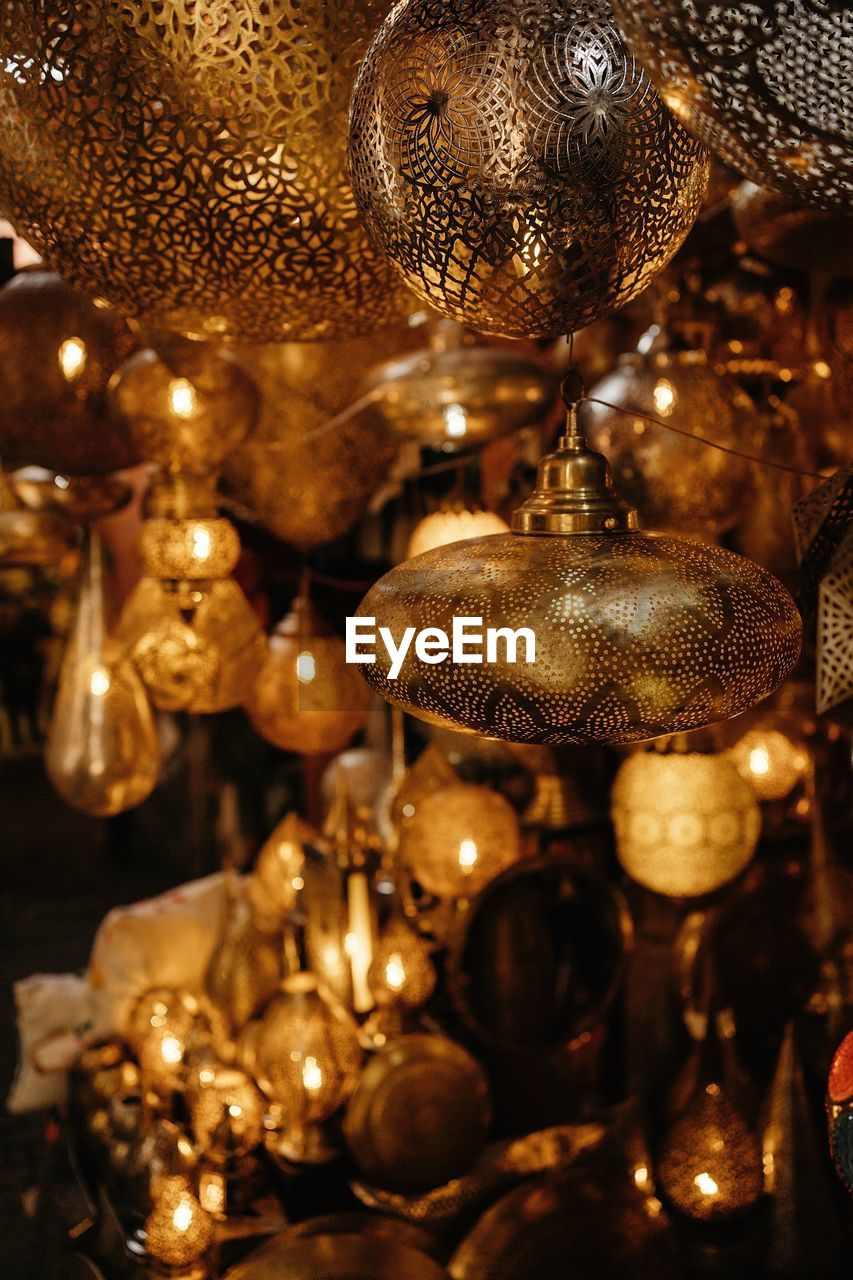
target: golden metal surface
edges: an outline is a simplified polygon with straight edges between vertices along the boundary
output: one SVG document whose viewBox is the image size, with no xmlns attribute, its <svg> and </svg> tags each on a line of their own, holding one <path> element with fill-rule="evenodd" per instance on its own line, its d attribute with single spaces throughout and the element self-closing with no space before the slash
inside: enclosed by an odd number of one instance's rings
<svg viewBox="0 0 853 1280">
<path fill-rule="evenodd" d="M 4 211 L 16 227 L 80 288 L 157 327 L 203 336 L 265 341 L 321 338 L 337 332 L 359 332 L 394 314 L 398 301 L 390 274 L 362 228 L 346 174 L 346 113 L 355 70 L 389 5 L 385 0 L 281 0 L 273 6 L 127 0 L 89 6 L 70 17 L 63 0 L 46 0 L 35 14 L 27 0 L 7 0 L 0 15 L 0 169 Z"/>
<path fill-rule="evenodd" d="M 702 443 L 703 438 L 734 449 L 744 449 L 748 435 L 756 433 L 757 417 L 753 402 L 734 380 L 711 370 L 703 351 L 656 350 L 646 355 L 623 355 L 617 368 L 589 390 L 591 400 L 580 409 L 591 446 L 608 455 L 617 488 L 638 510 L 642 523 L 667 531 L 713 537 L 733 526 L 741 513 L 752 479 L 752 468 L 742 460 Z M 642 414 L 656 417 L 700 438 L 696 443 L 643 419 Z M 596 397 L 626 411 L 620 412 L 592 402 Z"/>
<path fill-rule="evenodd" d="M 801 272 L 823 271 L 835 276 L 853 276 L 853 223 L 849 207 L 839 211 L 829 211 L 806 207 L 783 196 L 747 181 L 736 188 L 731 206 L 737 234 L 753 252 L 773 263 Z"/>
<path fill-rule="evenodd" d="M 248 373 L 229 352 L 209 343 L 171 340 L 158 345 L 158 350 L 145 349 L 134 354 L 113 376 L 108 390 L 113 418 L 124 424 L 141 458 L 163 469 L 201 474 L 215 472 L 228 454 L 241 444 L 256 422 L 259 409 L 259 393 Z"/>
<path fill-rule="evenodd" d="M 559 440 L 555 451 L 545 456 L 539 463 L 536 487 L 513 516 L 512 529 L 515 534 L 557 535 L 634 530 L 637 526 L 637 513 L 615 490 L 609 463 L 603 455 L 588 449 L 584 436 L 578 433 L 576 416 L 572 410 L 565 434 Z"/>
<path fill-rule="evenodd" d="M 368 384 L 382 393 L 378 406 L 384 420 L 397 433 L 447 451 L 464 449 L 546 418 L 558 391 L 554 373 L 525 351 L 497 345 L 473 344 L 464 329 L 449 336 L 438 326 L 432 346 L 378 366 L 370 376 Z"/>
<path fill-rule="evenodd" d="M 302 549 L 335 540 L 363 515 L 371 495 L 380 486 L 398 450 L 398 441 L 384 423 L 378 404 L 366 404 L 357 414 L 328 431 L 323 427 L 367 394 L 369 374 L 376 362 L 423 342 L 421 327 L 401 325 L 370 336 L 314 343 L 288 343 L 240 349 L 240 359 L 260 390 L 262 398 L 259 422 L 250 439 L 225 463 L 223 489 L 240 515 L 265 527 L 276 536 Z"/>
<path fill-rule="evenodd" d="M 37 466 L 27 466 L 13 472 L 9 478 L 12 489 L 24 507 L 34 512 L 52 512 L 63 515 L 72 521 L 89 522 L 111 515 L 127 506 L 133 495 L 132 485 L 115 475 L 78 476 L 56 473 Z"/>
<path fill-rule="evenodd" d="M 429 1257 L 408 1246 L 389 1239 L 367 1233 L 355 1235 L 340 1233 L 329 1235 L 322 1235 L 295 1242 L 286 1233 L 282 1240 L 274 1239 L 232 1270 L 228 1280 L 448 1280 L 447 1272 Z"/>
<path fill-rule="evenodd" d="M 318 615 L 307 598 L 299 597 L 269 639 L 267 656 L 255 678 L 247 704 L 247 711 L 256 731 L 277 747 L 304 755 L 331 754 L 342 749 L 365 723 L 369 705 L 369 693 L 357 675 L 357 669 L 346 663 L 344 643 Z"/>
<path fill-rule="evenodd" d="M 846 209 L 853 193 L 853 149 L 851 145 L 849 106 L 849 69 L 853 48 L 853 27 L 845 4 L 816 4 L 806 0 L 761 4 L 698 5 L 689 0 L 613 0 L 613 10 L 629 45 L 648 72 L 670 109 L 727 164 L 758 183 L 813 206 Z"/>
<path fill-rule="evenodd" d="M 186 594 L 166 591 L 157 579 L 142 578 L 126 602 L 115 634 L 131 655 L 154 704 L 160 710 L 212 713 L 242 704 L 250 696 L 251 686 L 264 659 L 265 643 L 258 619 L 238 585 L 229 578 L 201 584 L 188 582 Z"/>
<path fill-rule="evenodd" d="M 708 177 L 708 156 L 666 109 L 642 69 L 623 45 L 606 0 L 555 5 L 537 0 L 520 7 L 507 0 L 464 0 L 449 7 L 440 0 L 412 0 L 395 8 L 372 44 L 356 80 L 350 121 L 352 186 L 368 227 L 411 289 L 440 312 L 480 330 L 515 337 L 555 336 L 584 326 L 639 294 L 679 248 L 700 208 Z"/>
<path fill-rule="evenodd" d="M 179 581 L 199 581 L 227 577 L 236 566 L 240 553 L 240 541 L 236 529 L 227 519 L 204 517 L 189 519 L 172 519 L 164 517 L 150 517 L 142 522 L 137 541 L 137 549 L 146 577 Z"/>
<path fill-rule="evenodd" d="M 623 763 L 614 780 L 611 801 L 618 859 L 627 873 L 646 888 L 671 897 L 690 897 L 712 892 L 741 873 L 754 854 L 762 822 L 753 790 L 725 754 L 664 754 L 652 751 L 636 753 Z"/>
<path fill-rule="evenodd" d="M 489 1090 L 484 1070 L 463 1047 L 441 1035 L 402 1035 L 369 1061 L 349 1102 L 344 1123 L 344 1136 L 362 1174 L 371 1183 L 388 1189 L 429 1190 L 464 1172 L 479 1152 L 485 1140 L 490 1122 Z"/>
<path fill-rule="evenodd" d="M 502 1052 L 527 1055 L 563 1050 L 574 1038 L 600 1021 L 621 983 L 625 950 L 632 932 L 626 906 L 609 885 L 560 858 L 551 856 L 542 860 L 521 863 L 490 883 L 472 904 L 450 949 L 449 984 L 454 1006 L 478 1041 Z"/>
<path fill-rule="evenodd" d="M 142 682 L 119 644 L 106 633 L 103 550 L 98 535 L 91 534 L 86 545 L 75 613 L 62 662 L 45 749 L 45 769 L 52 785 L 70 806 L 99 817 L 111 816 L 139 805 L 153 790 L 160 776 L 161 754 L 151 710 Z"/>
<path fill-rule="evenodd" d="M 698 727 L 738 714 L 770 693 L 792 669 L 800 651 L 801 623 L 791 596 L 775 578 L 746 560 L 720 548 L 653 534 L 621 533 L 534 537 L 511 534 L 453 544 L 399 565 L 374 586 L 357 610 L 400 637 L 407 626 L 440 628 L 451 635 L 454 616 L 481 617 L 485 627 L 531 628 L 536 636 L 536 662 L 509 664 L 501 648 L 499 663 L 426 665 L 410 649 L 396 681 L 388 680 L 389 663 L 379 646 L 376 663 L 359 669 L 381 696 L 426 722 L 518 742 L 559 743 L 625 743 Z"/>
<path fill-rule="evenodd" d="M 136 347 L 135 335 L 113 308 L 79 293 L 52 271 L 38 267 L 20 273 L 0 290 L 0 365 L 4 390 L 0 403 L 0 456 L 7 467 L 36 464 L 58 471 L 80 474 L 103 474 L 138 462 L 139 452 L 123 425 L 108 420 L 106 394 L 109 377 Z"/>
<path fill-rule="evenodd" d="M 421 799 L 410 822 L 401 834 L 400 858 L 417 881 L 428 892 L 442 898 L 469 898 L 474 896 L 494 877 L 522 857 L 522 843 L 518 819 L 510 803 L 498 792 L 481 785 L 457 783 L 434 791 Z"/>
</svg>

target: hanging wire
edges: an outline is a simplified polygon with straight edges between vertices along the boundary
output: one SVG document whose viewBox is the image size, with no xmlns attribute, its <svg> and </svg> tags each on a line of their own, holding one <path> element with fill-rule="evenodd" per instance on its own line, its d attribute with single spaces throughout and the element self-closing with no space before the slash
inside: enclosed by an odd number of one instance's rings
<svg viewBox="0 0 853 1280">
<path fill-rule="evenodd" d="M 686 438 L 757 465 L 775 469 L 806 478 L 824 481 L 827 477 L 821 473 L 805 470 L 740 451 L 677 427 L 654 416 L 605 401 L 596 397 L 585 395 L 581 398 L 580 403 L 587 402 L 600 405 L 625 416 L 640 419 Z"/>
</svg>

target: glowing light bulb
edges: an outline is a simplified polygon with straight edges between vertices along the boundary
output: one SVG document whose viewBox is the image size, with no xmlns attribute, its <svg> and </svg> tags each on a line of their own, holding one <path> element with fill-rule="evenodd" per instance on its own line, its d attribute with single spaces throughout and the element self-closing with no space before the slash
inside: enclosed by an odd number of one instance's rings
<svg viewBox="0 0 853 1280">
<path fill-rule="evenodd" d="M 297 677 L 300 683 L 305 684 L 311 683 L 315 679 L 316 673 L 316 665 L 314 655 L 308 651 L 303 651 L 298 654 L 297 661 Z"/>
<path fill-rule="evenodd" d="M 406 978 L 406 971 L 401 957 L 398 953 L 394 953 L 388 957 L 385 969 L 385 978 L 387 985 L 391 991 L 398 992 L 403 988 Z"/>
<path fill-rule="evenodd" d="M 189 418 L 197 412 L 198 406 L 198 399 L 194 386 L 186 378 L 178 378 L 170 381 L 168 395 L 171 412 L 178 417 Z"/>
<path fill-rule="evenodd" d="M 471 869 L 476 865 L 478 858 L 478 851 L 476 843 L 470 839 L 465 839 L 461 841 L 459 848 L 459 865 L 466 873 L 470 873 Z"/>
<path fill-rule="evenodd" d="M 753 775 L 764 776 L 769 772 L 770 764 L 769 754 L 766 747 L 754 747 L 749 754 L 749 769 Z"/>
<path fill-rule="evenodd" d="M 315 1094 L 319 1093 L 323 1085 L 323 1075 L 322 1070 L 316 1058 L 312 1056 L 307 1056 L 304 1061 L 302 1069 L 302 1077 L 304 1086 L 307 1092 L 311 1094 Z"/>
<path fill-rule="evenodd" d="M 96 697 L 102 697 L 109 691 L 111 684 L 109 673 L 102 667 L 95 667 L 92 672 L 90 678 L 90 692 Z"/>
<path fill-rule="evenodd" d="M 694 1183 L 702 1194 L 706 1196 L 714 1196 L 718 1194 L 719 1190 L 717 1182 L 704 1170 L 693 1179 Z"/>
<path fill-rule="evenodd" d="M 673 385 L 666 379 L 659 379 L 653 390 L 653 398 L 656 410 L 661 416 L 669 416 L 675 402 L 676 394 Z"/>
<path fill-rule="evenodd" d="M 58 350 L 58 361 L 61 372 L 68 382 L 72 381 L 79 377 L 85 369 L 87 361 L 87 350 L 86 343 L 78 337 L 70 337 L 61 343 Z"/>
<path fill-rule="evenodd" d="M 160 751 L 151 710 L 139 675 L 116 643 L 105 633 L 102 554 L 97 535 L 91 534 L 85 553 L 77 607 L 62 666 L 45 749 L 46 770 L 53 786 L 70 806 L 96 816 L 111 816 L 140 804 L 151 793 L 159 777 Z"/>
<path fill-rule="evenodd" d="M 192 1207 L 188 1201 L 182 1200 L 175 1208 L 172 1217 L 172 1222 L 175 1229 L 181 1232 L 188 1231 L 192 1223 L 193 1214 Z"/>
<path fill-rule="evenodd" d="M 444 411 L 447 435 L 452 438 L 457 439 L 465 436 L 468 430 L 467 415 L 463 407 L 457 403 L 451 403 Z"/>
<path fill-rule="evenodd" d="M 176 1037 L 171 1035 L 165 1035 L 161 1043 L 161 1055 L 165 1063 L 172 1065 L 176 1065 L 181 1062 L 184 1051 L 184 1047 L 180 1040 Z"/>
<path fill-rule="evenodd" d="M 212 546 L 210 530 L 200 525 L 193 530 L 193 553 L 196 559 L 204 561 L 210 557 Z"/>
</svg>

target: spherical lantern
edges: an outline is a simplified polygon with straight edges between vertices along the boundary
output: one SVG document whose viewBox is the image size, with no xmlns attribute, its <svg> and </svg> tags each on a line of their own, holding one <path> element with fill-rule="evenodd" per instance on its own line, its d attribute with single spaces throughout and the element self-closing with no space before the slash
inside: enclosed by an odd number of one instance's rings
<svg viewBox="0 0 853 1280">
<path fill-rule="evenodd" d="M 342 749 L 366 721 L 370 695 L 353 667 L 346 664 L 344 644 L 318 615 L 307 598 L 300 596 L 270 638 L 268 655 L 255 679 L 247 706 L 251 721 L 258 733 L 279 748 L 305 755 L 334 753 Z"/>
<path fill-rule="evenodd" d="M 154 705 L 160 710 L 211 714 L 240 705 L 250 696 L 252 684 L 264 659 L 265 644 L 258 619 L 238 585 L 232 579 L 183 584 L 187 590 L 167 590 L 157 579 L 143 578 L 128 598 L 118 624 L 117 635 L 130 654 Z"/>
<path fill-rule="evenodd" d="M 739 874 L 753 857 L 760 830 L 760 815 L 752 789 L 725 754 L 666 754 L 650 752 L 634 754 L 622 765 L 612 786 L 611 801 L 618 859 L 627 873 L 636 881 L 652 891 L 672 897 L 691 897 L 713 892 Z"/>
<path fill-rule="evenodd" d="M 458 784 L 445 787 L 425 797 L 418 805 L 411 822 L 403 836 L 401 856 L 415 878 L 426 891 L 442 898 L 471 898 L 494 877 L 521 857 L 521 839 L 519 823 L 512 805 L 498 793 L 486 787 L 470 784 Z"/>
<path fill-rule="evenodd" d="M 435 989 L 436 975 L 427 944 L 402 915 L 391 918 L 373 945 L 373 957 L 368 977 L 371 992 L 380 1008 L 398 1007 L 403 1010 L 416 1010 L 428 1001 Z"/>
<path fill-rule="evenodd" d="M 346 172 L 346 113 L 355 69 L 389 6 L 382 0 L 284 2 L 273 7 L 207 6 L 181 0 L 167 8 L 148 2 L 115 10 L 98 6 L 72 22 L 58 0 L 41 5 L 37 19 L 24 0 L 5 4 L 0 35 L 0 157 L 4 211 L 19 231 L 80 287 L 155 327 L 201 336 L 245 338 L 254 341 L 321 338 L 335 332 L 362 331 L 394 309 L 394 284 L 360 224 Z"/>
<path fill-rule="evenodd" d="M 431 346 L 379 365 L 369 376 L 369 386 L 376 388 L 378 409 L 388 426 L 400 435 L 446 452 L 464 450 L 546 418 L 556 395 L 556 376 L 533 354 L 504 345 L 478 343 L 473 334 L 447 320 L 434 328 Z"/>
<path fill-rule="evenodd" d="M 837 276 L 853 276 L 853 252 L 849 209 L 832 211 L 810 208 L 748 182 L 743 182 L 736 190 L 732 199 L 732 213 L 739 238 L 755 253 L 773 263 L 802 272 L 822 271 Z"/>
<path fill-rule="evenodd" d="M 670 109 L 728 164 L 757 183 L 816 206 L 845 208 L 853 191 L 853 151 L 845 106 L 853 41 L 853 28 L 844 5 L 812 4 L 805 0 L 769 5 L 698 5 L 682 0 L 612 0 L 616 17 L 631 49 L 649 73 Z"/>
<path fill-rule="evenodd" d="M 260 389 L 262 400 L 258 424 L 250 439 L 225 463 L 223 486 L 235 512 L 303 550 L 336 539 L 363 515 L 371 496 L 383 480 L 397 452 L 398 443 L 386 425 L 379 406 L 380 392 L 355 415 L 328 430 L 326 424 L 368 394 L 369 373 L 378 361 L 423 342 L 418 323 L 371 336 L 314 343 L 289 343 L 240 349 L 240 360 Z"/>
<path fill-rule="evenodd" d="M 518 7 L 499 0 L 467 0 L 449 7 L 437 0 L 412 0 L 395 8 L 370 48 L 356 81 L 350 117 L 352 186 L 369 228 L 409 286 L 436 309 L 481 331 L 517 337 L 555 336 L 586 325 L 638 295 L 678 249 L 699 211 L 708 178 L 708 156 L 664 107 L 641 68 L 624 46 L 605 0 L 554 6 L 541 0 Z"/>
<path fill-rule="evenodd" d="M 759 802 L 784 799 L 804 777 L 809 767 L 809 755 L 803 743 L 796 741 L 780 729 L 769 725 L 750 729 L 726 753 L 741 775 L 752 787 Z"/>
<path fill-rule="evenodd" d="M 354 1090 L 362 1056 L 355 1023 L 344 1009 L 321 992 L 314 976 L 309 973 L 298 973 L 286 978 L 263 1018 L 257 1044 L 257 1066 L 259 1074 L 274 1101 L 281 1105 L 286 1128 L 285 1146 L 291 1158 L 310 1161 L 316 1156 L 327 1155 L 317 1128 L 338 1110 Z"/>
<path fill-rule="evenodd" d="M 138 448 L 123 425 L 107 420 L 106 385 L 117 367 L 129 356 L 137 342 L 132 331 L 110 306 L 82 295 L 51 271 L 38 268 L 22 272 L 0 290 L 0 364 L 3 370 L 3 394 L 0 406 L 0 456 L 7 467 L 35 464 L 71 474 L 100 474 L 128 466 L 139 460 Z"/>
<path fill-rule="evenodd" d="M 475 506 L 461 503 L 447 503 L 436 511 L 424 517 L 413 529 L 407 548 L 407 558 L 411 559 L 427 551 L 459 541 L 509 532 L 509 527 L 502 518 L 494 513 Z"/>
<path fill-rule="evenodd" d="M 250 376 L 230 353 L 207 343 L 173 341 L 162 344 L 158 351 L 147 349 L 138 352 L 117 371 L 110 384 L 110 400 L 113 417 L 125 424 L 141 457 L 165 470 L 198 473 L 213 473 L 232 450 L 240 444 L 255 424 L 259 407 L 259 394 Z"/>
<path fill-rule="evenodd" d="M 618 368 L 590 389 L 590 400 L 581 413 L 592 447 L 608 454 L 617 488 L 638 509 L 641 519 L 656 527 L 713 538 L 735 524 L 751 481 L 751 470 L 746 462 L 704 444 L 705 439 L 735 449 L 743 447 L 744 436 L 758 424 L 753 403 L 734 380 L 712 371 L 702 350 L 668 350 L 664 348 L 642 355 L 622 356 Z M 695 443 L 678 434 L 644 420 L 647 414 L 700 438 Z M 616 409 L 595 403 L 596 399 L 615 405 Z"/>
<path fill-rule="evenodd" d="M 541 461 L 536 491 L 513 516 L 513 533 L 451 544 L 399 565 L 374 586 L 357 610 L 366 628 L 386 626 L 398 643 L 407 626 L 427 635 L 409 648 L 393 680 L 387 648 L 377 643 L 374 662 L 359 669 L 381 695 L 426 722 L 516 742 L 563 743 L 624 743 L 695 728 L 736 715 L 769 694 L 792 669 L 800 650 L 801 622 L 789 592 L 769 574 L 732 553 L 696 542 L 637 532 L 636 515 L 615 495 L 605 459 L 589 450 L 572 422 L 557 451 Z M 447 661 L 454 649 L 468 661 Z"/>
</svg>

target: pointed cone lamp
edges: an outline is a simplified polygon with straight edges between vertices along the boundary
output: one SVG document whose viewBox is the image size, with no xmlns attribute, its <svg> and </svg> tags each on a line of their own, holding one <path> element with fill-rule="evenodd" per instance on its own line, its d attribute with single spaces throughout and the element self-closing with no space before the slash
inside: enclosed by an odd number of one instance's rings
<svg viewBox="0 0 853 1280">
<path fill-rule="evenodd" d="M 429 634 L 410 646 L 396 679 L 391 679 L 388 651 L 378 642 L 375 662 L 359 668 L 381 696 L 426 722 L 511 741 L 556 745 L 571 743 L 626 743 L 698 728 L 735 715 L 766 697 L 791 670 L 800 652 L 801 622 L 790 593 L 772 575 L 734 553 L 679 538 L 637 531 L 637 514 L 615 492 L 606 458 L 590 450 L 577 425 L 575 374 L 563 382 L 569 422 L 556 451 L 541 460 L 535 492 L 514 514 L 511 533 L 457 542 L 397 566 L 373 587 L 358 609 L 359 615 L 389 629 L 398 645 L 407 627 Z M 467 660 L 453 661 L 448 649 L 459 619 L 465 623 Z"/>
</svg>

